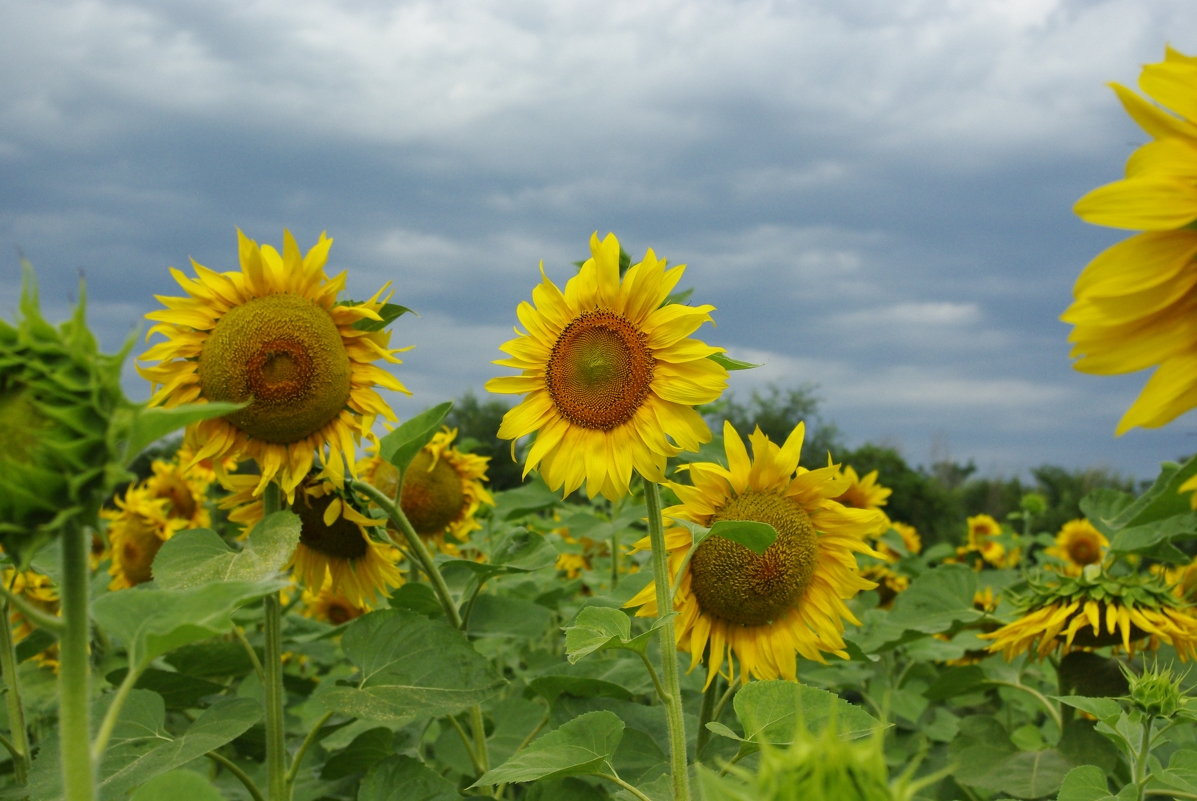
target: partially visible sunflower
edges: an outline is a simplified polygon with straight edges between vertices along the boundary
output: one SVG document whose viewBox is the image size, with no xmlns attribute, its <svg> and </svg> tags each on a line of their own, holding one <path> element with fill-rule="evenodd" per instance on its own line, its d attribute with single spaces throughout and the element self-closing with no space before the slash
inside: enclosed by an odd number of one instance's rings
<svg viewBox="0 0 1197 801">
<path fill-rule="evenodd" d="M 665 301 L 682 276 L 684 266 L 669 268 L 651 250 L 620 279 L 620 244 L 613 234 L 600 241 L 596 232 L 590 240 L 591 256 L 562 291 L 541 270 L 542 281 L 532 292 L 532 303 L 521 302 L 516 313 L 526 332 L 500 346 L 510 356 L 494 363 L 517 369 L 521 374 L 490 379 L 485 386 L 491 392 L 525 395 L 524 400 L 506 413 L 497 436 L 515 441 L 529 434 L 537 434 L 525 460 L 524 475 L 538 467 L 550 489 L 571 493 L 585 482 L 587 495 L 617 499 L 627 494 L 633 471 L 654 482 L 663 482 L 667 458 L 685 450 L 697 450 L 712 434 L 694 406 L 715 400 L 726 386 L 728 371 L 710 357 L 724 350 L 687 337 L 711 318 L 712 305 L 692 307 Z"/>
<path fill-rule="evenodd" d="M 51 615 L 60 615 L 58 589 L 52 579 L 34 569 L 21 571 L 10 567 L 4 569 L 0 579 L 11 594 L 20 596 L 34 607 Z M 11 606 L 9 617 L 12 626 L 13 642 L 18 643 L 33 633 L 34 628 L 22 613 Z M 33 657 L 38 664 L 56 671 L 58 667 L 58 646 L 55 642 Z"/>
<path fill-rule="evenodd" d="M 1171 588 L 1174 595 L 1183 602 L 1192 605 L 1197 605 L 1197 557 L 1194 557 L 1188 564 L 1176 565 L 1164 565 L 1156 564 L 1151 567 L 1152 572 L 1161 576 L 1165 584 Z"/>
<path fill-rule="evenodd" d="M 672 608 L 678 612 L 677 639 L 679 648 L 691 654 L 691 670 L 707 655 L 708 683 L 725 668 L 729 680 L 796 678 L 796 656 L 823 662 L 825 652 L 847 658 L 842 636 L 846 622 L 859 623 L 843 601 L 876 585 L 860 576 L 855 554 L 875 554 L 865 539 L 885 523 L 878 511 L 848 508 L 834 500 L 848 484 L 835 465 L 811 471 L 798 466 L 805 428 L 800 422 L 782 445 L 775 444 L 757 428 L 749 438 L 753 453 L 751 460 L 739 434 L 725 421 L 723 432 L 727 466 L 709 462 L 693 462 L 687 468 L 693 485 L 668 484 L 682 502 L 663 511 L 665 517 L 709 527 L 720 520 L 745 520 L 769 523 L 777 532 L 777 539 L 760 555 L 733 541 L 712 535 L 702 542 L 685 564 L 693 539 L 688 527 L 669 527 L 666 538 L 671 575 L 685 567 Z M 659 602 L 652 582 L 626 604 L 640 616 L 657 616 Z M 647 537 L 636 547 L 649 548 Z"/>
<path fill-rule="evenodd" d="M 144 482 L 127 489 L 123 497 L 115 497 L 116 508 L 101 509 L 101 518 L 107 521 L 108 555 L 110 559 L 109 574 L 113 577 L 108 588 L 115 590 L 128 588 L 152 580 L 152 562 L 164 543 L 180 531 L 194 527 L 187 518 L 173 516 L 171 503 L 166 497 L 160 497 Z"/>
<path fill-rule="evenodd" d="M 328 480 L 314 476 L 299 485 L 296 498 L 288 507 L 300 517 L 301 528 L 299 544 L 288 565 L 296 579 L 308 590 L 318 592 L 326 588 L 356 606 L 372 608 L 379 596 L 389 596 L 390 590 L 403 583 L 394 547 L 375 539 L 370 533 L 383 523 L 365 516 Z M 256 495 L 257 476 L 229 475 L 221 479 L 229 494 L 219 505 L 230 510 L 229 520 L 244 525 L 247 531 L 263 518 L 264 504 L 261 496 Z"/>
<path fill-rule="evenodd" d="M 248 406 L 225 416 L 202 421 L 193 426 L 200 446 L 191 461 L 253 458 L 261 472 L 255 495 L 276 478 L 289 501 L 320 453 L 325 474 L 340 486 L 346 469 L 355 476 L 355 443 L 369 432 L 377 414 L 395 420 L 394 413 L 373 387 L 406 392 L 404 385 L 372 362 L 380 359 L 399 364 L 388 344 L 390 333 L 367 323 L 383 321 L 380 313 L 391 295 L 382 297 L 386 284 L 366 302 L 337 303 L 347 279 L 344 271 L 330 280 L 323 270 L 332 241 L 325 235 L 303 256 L 290 232 L 285 230 L 283 252 L 258 244 L 238 231 L 241 271 L 218 273 L 194 262 L 195 280 L 172 267 L 172 274 L 187 294 L 183 297 L 156 296 L 167 308 L 145 315 L 156 322 L 147 335 L 162 334 L 167 340 L 151 347 L 139 360 L 160 362 L 157 366 L 137 368 L 156 388 L 149 403 L 169 407 L 193 401 L 250 401 Z"/>
<path fill-rule="evenodd" d="M 1063 572 L 1072 575 L 1077 575 L 1088 565 L 1102 562 L 1109 544 L 1107 539 L 1087 518 L 1078 518 L 1065 523 L 1057 534 L 1054 546 L 1045 549 L 1044 553 L 1063 561 Z"/>
<path fill-rule="evenodd" d="M 1086 222 L 1141 232 L 1101 252 L 1080 274 L 1074 288 L 1074 301 L 1060 318 L 1074 327 L 1069 337 L 1076 370 L 1099 374 L 1118 374 L 1156 367 L 1140 394 L 1120 420 L 1115 433 L 1121 434 L 1133 427 L 1160 427 L 1197 404 L 1197 270 L 1193 269 L 1197 251 L 1197 180 L 1197 59 L 1167 48 L 1163 62 L 1143 66 L 1138 83 L 1147 99 L 1118 84 L 1111 84 L 1129 115 L 1152 139 L 1135 150 L 1128 161 L 1124 178 L 1091 191 L 1076 202 L 1075 211 Z"/>
<path fill-rule="evenodd" d="M 850 482 L 847 490 L 835 500 L 848 507 L 881 511 L 881 507 L 886 505 L 893 490 L 878 483 L 879 471 L 874 470 L 863 476 L 859 475 L 853 467 L 845 465 L 841 467 L 842 474 Z"/>
<path fill-rule="evenodd" d="M 1020 599 L 1021 618 L 980 637 L 994 641 L 988 648 L 991 652 L 1000 652 L 1008 662 L 1024 652 L 1039 658 L 1058 651 L 1066 653 L 1076 648 L 1088 649 L 1105 646 L 1119 646 L 1132 656 L 1137 649 L 1154 650 L 1162 643 L 1172 644 L 1181 660 L 1197 657 L 1197 619 L 1158 577 L 1147 573 L 1116 577 L 1102 573 L 1099 569 L 1090 568 L 1078 576 L 1057 576 L 1049 582 L 1032 581 L 1028 595 Z"/>
<path fill-rule="evenodd" d="M 391 498 L 398 496 L 400 507 L 416 532 L 426 539 L 434 541 L 443 550 L 456 554 L 471 532 L 482 527 L 475 517 L 481 505 L 494 506 L 494 499 L 484 485 L 489 458 L 461 451 L 452 445 L 458 430 L 446 428 L 436 433 L 412 460 L 404 474 L 401 492 L 399 486 L 399 470 L 376 455 L 366 458 L 361 469 L 362 478 Z"/>
<path fill-rule="evenodd" d="M 354 603 L 327 587 L 316 592 L 306 589 L 302 592 L 299 609 L 300 613 L 306 617 L 327 622 L 336 626 L 357 618 L 369 611 L 369 607 Z"/>
<path fill-rule="evenodd" d="M 155 460 L 151 463 L 152 475 L 143 482 L 143 486 L 155 497 L 165 501 L 167 515 L 186 521 L 188 528 L 207 528 L 211 522 L 210 511 L 205 501 L 212 481 L 207 471 L 184 468 L 188 454 L 180 453 L 171 461 Z"/>
<path fill-rule="evenodd" d="M 967 541 L 965 546 L 957 547 L 956 558 L 944 561 L 968 563 L 978 570 L 988 566 L 998 568 L 1008 568 L 1016 566 L 1021 558 L 1021 550 L 1017 548 L 1008 548 L 998 540 L 1003 532 L 1001 524 L 994 518 L 986 513 L 967 517 Z"/>
</svg>

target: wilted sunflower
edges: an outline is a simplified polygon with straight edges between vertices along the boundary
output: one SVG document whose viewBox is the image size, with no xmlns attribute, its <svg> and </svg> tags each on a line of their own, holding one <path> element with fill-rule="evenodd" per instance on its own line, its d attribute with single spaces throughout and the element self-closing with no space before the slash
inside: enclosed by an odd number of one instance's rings
<svg viewBox="0 0 1197 801">
<path fill-rule="evenodd" d="M 139 357 L 143 361 L 159 361 L 158 366 L 137 368 L 157 389 L 149 402 L 167 407 L 195 401 L 251 401 L 247 407 L 225 416 L 196 423 L 196 438 L 201 444 L 192 461 L 252 457 L 262 473 L 255 494 L 276 478 L 288 500 L 313 466 L 315 453 L 321 453 L 325 473 L 340 485 L 346 468 L 355 475 L 355 441 L 368 432 L 377 414 L 394 421 L 394 413 L 373 387 L 407 392 L 400 382 L 372 362 L 379 359 L 399 363 L 388 343 L 390 333 L 368 323 L 382 321 L 386 284 L 366 302 L 338 304 L 337 297 L 347 282 L 344 271 L 330 280 L 323 270 L 332 241 L 325 235 L 303 256 L 291 234 L 285 231 L 283 253 L 258 244 L 238 231 L 241 272 L 218 273 L 192 261 L 198 278 L 192 279 L 173 267 L 172 274 L 188 295 L 184 297 L 156 296 L 167 308 L 145 315 L 158 323 L 149 330 L 168 337 Z"/>
<path fill-rule="evenodd" d="M 1050 582 L 1033 581 L 1027 595 L 1018 601 L 1023 610 L 1021 618 L 980 637 L 995 641 L 988 647 L 991 652 L 1000 652 L 1008 662 L 1025 652 L 1041 658 L 1058 650 L 1065 653 L 1077 648 L 1087 649 L 1104 646 L 1119 646 L 1132 656 L 1136 649 L 1155 650 L 1162 642 L 1172 645 L 1183 661 L 1197 656 L 1197 620 L 1159 577 L 1146 573 L 1120 577 L 1110 576 L 1091 566 L 1079 576 L 1057 576 Z"/>
<path fill-rule="evenodd" d="M 107 534 L 110 561 L 109 574 L 113 577 L 108 587 L 114 590 L 127 588 L 152 580 L 152 562 L 164 543 L 180 531 L 195 527 L 187 518 L 172 516 L 170 500 L 158 495 L 143 482 L 127 489 L 124 496 L 115 498 L 116 509 L 106 508 L 101 511 L 101 518 L 108 521 Z"/>
<path fill-rule="evenodd" d="M 1103 251 L 1083 270 L 1074 287 L 1075 300 L 1060 318 L 1074 327 L 1069 337 L 1076 370 L 1099 374 L 1118 374 L 1156 367 L 1143 390 L 1116 426 L 1118 435 L 1133 427 L 1160 427 L 1197 404 L 1197 279 L 1193 258 L 1197 255 L 1197 232 L 1191 224 L 1197 219 L 1197 132 L 1197 59 L 1167 48 L 1163 62 L 1143 66 L 1138 84 L 1150 101 L 1117 84 L 1112 85 L 1129 115 L 1153 138 L 1130 155 L 1125 178 L 1090 191 L 1076 203 L 1075 212 L 1087 222 L 1141 232 Z"/>
<path fill-rule="evenodd" d="M 1105 551 L 1109 544 L 1107 539 L 1087 518 L 1079 518 L 1065 523 L 1057 534 L 1054 546 L 1045 549 L 1044 553 L 1057 558 L 1064 562 L 1064 572 L 1075 575 L 1080 573 L 1086 565 L 1099 563 L 1104 559 Z"/>
<path fill-rule="evenodd" d="M 458 430 L 446 428 L 436 433 L 411 461 L 403 476 L 402 491 L 398 488 L 399 470 L 376 455 L 365 460 L 360 471 L 364 480 L 392 498 L 398 496 L 400 507 L 416 532 L 426 539 L 433 540 L 443 549 L 466 540 L 471 532 L 482 527 L 475 517 L 481 504 L 494 505 L 494 499 L 484 485 L 489 458 L 461 451 L 452 445 Z"/>
<path fill-rule="evenodd" d="M 535 432 L 536 436 L 525 460 L 524 475 L 537 466 L 550 489 L 571 492 L 586 482 L 586 494 L 616 499 L 626 494 L 633 470 L 652 481 L 662 482 L 667 458 L 684 450 L 695 450 L 711 438 L 709 429 L 693 406 L 715 400 L 726 386 L 727 370 L 710 357 L 724 350 L 687 337 L 711 317 L 712 305 L 692 307 L 665 301 L 682 276 L 684 266 L 669 268 L 651 250 L 620 279 L 620 244 L 613 234 L 600 241 L 595 233 L 589 242 L 592 255 L 562 291 L 541 271 L 543 281 L 532 291 L 532 303 L 521 302 L 516 313 L 526 332 L 500 346 L 510 357 L 494 363 L 520 370 L 520 375 L 489 379 L 486 386 L 490 392 L 526 395 L 523 401 L 505 414 L 498 435 L 514 441 Z"/>
<path fill-rule="evenodd" d="M 839 497 L 835 499 L 842 504 L 854 508 L 876 510 L 880 511 L 882 506 L 886 505 L 893 490 L 878 483 L 878 471 L 874 470 L 863 476 L 859 475 L 853 467 L 845 465 L 841 467 L 842 474 L 850 482 L 847 490 Z"/>
<path fill-rule="evenodd" d="M 383 523 L 365 516 L 350 503 L 329 480 L 313 477 L 299 485 L 295 500 L 288 506 L 300 519 L 301 527 L 299 544 L 288 565 L 296 579 L 308 590 L 319 591 L 326 588 L 356 606 L 372 608 L 378 596 L 388 596 L 391 589 L 402 583 L 394 548 L 373 538 L 370 531 Z M 220 502 L 221 508 L 230 509 L 229 520 L 243 525 L 247 531 L 263 519 L 264 505 L 261 496 L 255 496 L 257 476 L 229 475 L 220 479 L 230 494 Z"/>
<path fill-rule="evenodd" d="M 836 465 L 811 471 L 798 466 L 805 428 L 800 422 L 780 447 L 757 428 L 749 438 L 753 453 L 751 460 L 739 434 L 725 421 L 723 432 L 728 467 L 704 461 L 688 465 L 692 485 L 668 484 L 682 502 L 663 511 L 664 516 L 708 527 L 721 520 L 744 520 L 768 523 L 777 530 L 777 538 L 761 556 L 730 540 L 712 535 L 701 543 L 686 566 L 673 607 L 678 612 L 677 641 L 680 649 L 691 653 L 691 670 L 708 654 L 708 683 L 725 667 L 729 680 L 747 681 L 751 677 L 796 679 L 796 655 L 822 662 L 824 651 L 847 658 L 843 638 L 844 621 L 860 624 L 842 601 L 876 585 L 860 576 L 855 553 L 877 555 L 866 543 L 866 538 L 884 524 L 884 516 L 878 511 L 847 508 L 834 500 L 847 486 Z M 693 541 L 689 528 L 673 526 L 666 533 L 671 575 L 680 570 Z M 658 600 L 652 582 L 626 604 L 639 607 L 637 616 L 657 616 Z M 648 548 L 647 537 L 637 547 Z"/>
</svg>

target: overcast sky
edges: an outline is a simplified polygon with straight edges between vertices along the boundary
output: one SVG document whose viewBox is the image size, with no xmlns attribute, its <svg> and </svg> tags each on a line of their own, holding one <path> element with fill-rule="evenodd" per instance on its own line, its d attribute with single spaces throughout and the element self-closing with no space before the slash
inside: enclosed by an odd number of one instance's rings
<svg viewBox="0 0 1197 801">
<path fill-rule="evenodd" d="M 1010 477 L 1040 464 L 1106 468 L 1137 477 L 1153 476 L 1160 462 L 1197 450 L 1197 414 L 1162 429 L 1113 436 L 1115 424 L 1148 376 L 1092 377 L 1071 370 L 1062 313 L 1081 267 L 1124 233 L 1084 225 L 1070 211 L 1080 194 L 1120 176 L 1126 157 L 1145 137 L 1126 117 L 1106 82 L 1135 85 L 1141 64 L 1162 60 L 1164 44 L 1197 53 L 1197 3 L 1190 0 L 418 0 L 0 1 L 0 317 L 16 316 L 20 249 L 36 266 L 50 319 L 67 316 L 80 271 L 87 276 L 91 323 L 111 351 L 158 305 L 152 294 L 179 294 L 167 266 L 236 269 L 236 228 L 276 246 L 289 227 L 306 251 L 324 229 L 334 238 L 330 268 L 348 268 L 350 293 L 360 298 L 393 280 L 397 301 L 421 313 L 396 321 L 392 343 L 415 346 L 395 372 L 415 395 L 395 402 L 403 418 L 511 371 L 491 365 L 538 278 L 537 261 L 562 285 L 594 232 L 615 232 L 636 260 L 650 247 L 673 263 L 685 263 L 694 301 L 719 307 L 702 337 L 764 367 L 732 375 L 731 389 L 743 399 L 757 386 L 816 383 L 824 417 L 840 426 L 850 446 L 871 442 L 896 446 L 913 465 L 943 458 L 974 462 L 983 474 Z M 143 400 L 149 387 L 128 369 L 129 395 Z"/>
</svg>

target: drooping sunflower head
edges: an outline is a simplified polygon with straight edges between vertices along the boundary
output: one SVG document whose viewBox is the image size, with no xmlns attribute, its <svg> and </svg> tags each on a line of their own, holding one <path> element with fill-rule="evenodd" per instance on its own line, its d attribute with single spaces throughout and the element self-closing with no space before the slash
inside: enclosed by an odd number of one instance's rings
<svg viewBox="0 0 1197 801">
<path fill-rule="evenodd" d="M 620 244 L 613 234 L 600 241 L 596 233 L 590 241 L 591 256 L 561 291 L 546 275 L 532 293 L 532 303 L 521 302 L 516 314 L 526 330 L 500 347 L 509 357 L 494 363 L 519 370 L 519 375 L 491 379 L 486 386 L 492 392 L 525 395 L 524 400 L 504 415 L 498 436 L 515 441 L 531 433 L 536 435 L 525 461 L 524 474 L 537 467 L 551 489 L 572 492 L 585 482 L 587 495 L 616 499 L 626 494 L 633 471 L 653 481 L 662 481 L 667 458 L 684 450 L 695 450 L 710 438 L 710 431 L 693 406 L 715 400 L 726 386 L 727 369 L 710 358 L 724 350 L 688 337 L 710 318 L 713 305 L 691 306 L 665 302 L 683 274 L 684 266 L 669 267 L 650 250 L 620 278 Z"/>
<path fill-rule="evenodd" d="M 152 580 L 152 562 L 164 543 L 180 531 L 194 527 L 188 519 L 171 515 L 171 501 L 157 495 L 146 481 L 128 489 L 124 495 L 115 499 L 116 509 L 104 508 L 100 516 L 108 522 L 107 533 L 110 560 L 109 574 L 113 577 L 108 587 L 114 590 L 127 588 Z"/>
<path fill-rule="evenodd" d="M 1109 545 L 1107 538 L 1086 518 L 1080 518 L 1065 523 L 1057 534 L 1054 546 L 1047 548 L 1045 554 L 1058 558 L 1063 562 L 1064 573 L 1079 574 L 1085 566 L 1099 563 L 1104 560 L 1105 552 Z"/>
<path fill-rule="evenodd" d="M 1191 101 L 1197 89 L 1197 59 L 1168 48 L 1163 62 L 1143 66 L 1139 81 L 1146 98 L 1118 84 L 1112 85 L 1127 112 L 1152 139 L 1132 153 L 1122 179 L 1090 191 L 1076 203 L 1075 212 L 1087 222 L 1141 232 L 1105 250 L 1083 269 L 1074 286 L 1074 301 L 1060 318 L 1074 327 L 1069 336 L 1076 370 L 1098 374 L 1120 374 L 1155 367 L 1154 373 L 1116 426 L 1118 435 L 1136 426 L 1158 428 L 1197 405 L 1197 330 L 1192 262 L 1197 252 L 1197 183 L 1197 109 Z"/>
<path fill-rule="evenodd" d="M 378 326 L 389 296 L 381 297 L 387 285 L 366 302 L 337 303 L 346 281 L 344 271 L 331 280 L 323 270 L 332 241 L 322 234 L 316 245 L 303 256 L 290 232 L 284 232 L 284 252 L 259 244 L 239 233 L 241 271 L 218 273 L 194 262 L 196 279 L 172 268 L 172 274 L 187 294 L 183 297 L 157 297 L 167 308 L 146 315 L 157 323 L 148 333 L 167 337 L 139 358 L 159 365 L 137 368 L 156 388 L 150 403 L 170 407 L 192 401 L 227 401 L 248 403 L 237 412 L 197 423 L 197 439 L 202 443 L 191 459 L 253 458 L 262 472 L 256 492 L 277 478 L 288 500 L 313 466 L 315 454 L 321 454 L 325 474 L 339 485 L 346 469 L 355 473 L 355 443 L 369 431 L 377 414 L 393 420 L 395 415 L 374 387 L 407 392 L 400 382 L 373 363 L 379 359 L 400 363 L 389 343 L 389 333 Z"/>
<path fill-rule="evenodd" d="M 992 632 L 979 636 L 993 641 L 989 648 L 990 652 L 1000 652 L 1008 662 L 1024 652 L 1041 658 L 1057 651 L 1065 653 L 1077 648 L 1088 649 L 1106 646 L 1122 647 L 1130 656 L 1140 649 L 1154 650 L 1162 643 L 1172 644 L 1181 660 L 1197 657 L 1197 620 L 1159 577 L 1148 573 L 1112 577 L 1093 565 L 1077 576 L 1057 576 L 1047 581 L 1032 581 L 1028 594 L 1017 600 L 1022 612 L 1020 618 Z"/>
<path fill-rule="evenodd" d="M 673 608 L 679 612 L 678 646 L 692 655 L 691 669 L 708 653 L 708 683 L 725 665 L 728 677 L 796 678 L 796 655 L 823 662 L 825 652 L 845 656 L 843 637 L 845 621 L 858 623 L 843 601 L 876 584 L 861 577 L 855 554 L 881 555 L 869 548 L 866 539 L 886 523 L 879 511 L 849 508 L 835 500 L 848 484 L 836 465 L 811 471 L 798 466 L 805 428 L 801 422 L 782 445 L 775 444 L 758 428 L 749 438 L 753 452 L 751 459 L 738 433 L 726 422 L 723 433 L 728 466 L 701 461 L 689 465 L 690 485 L 668 483 L 682 503 L 664 510 L 665 517 L 710 526 L 721 520 L 747 520 L 771 524 L 778 536 L 762 555 L 723 537 L 709 536 L 695 550 L 685 570 Z M 665 533 L 672 571 L 680 570 L 693 541 L 690 529 L 676 525 Z M 636 615 L 656 615 L 659 602 L 652 582 L 627 604 L 640 607 Z"/>
<path fill-rule="evenodd" d="M 355 505 L 355 501 L 347 496 L 328 479 L 313 475 L 299 486 L 295 500 L 288 506 L 300 519 L 300 540 L 289 565 L 296 580 L 307 590 L 318 592 L 325 589 L 357 606 L 372 609 L 379 596 L 386 596 L 403 581 L 393 548 L 375 538 L 382 522 L 365 516 Z M 230 510 L 228 519 L 245 527 L 245 534 L 264 517 L 264 505 L 261 497 L 254 494 L 257 476 L 229 475 L 220 479 L 230 494 L 219 503 L 221 507 Z"/>
</svg>

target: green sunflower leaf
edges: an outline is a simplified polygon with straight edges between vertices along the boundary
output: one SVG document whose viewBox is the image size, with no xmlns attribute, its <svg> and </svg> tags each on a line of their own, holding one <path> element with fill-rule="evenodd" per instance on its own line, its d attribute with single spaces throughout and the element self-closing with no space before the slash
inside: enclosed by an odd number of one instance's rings
<svg viewBox="0 0 1197 801">
<path fill-rule="evenodd" d="M 763 554 L 775 540 L 777 536 L 777 531 L 771 524 L 761 522 L 742 520 L 719 520 L 710 529 L 709 536 L 717 536 L 740 544 L 757 554 Z"/>
<path fill-rule="evenodd" d="M 572 626 L 564 627 L 566 652 L 568 661 L 573 664 L 589 654 L 608 649 L 621 649 L 645 653 L 656 629 L 664 623 L 663 619 L 656 620 L 648 630 L 634 637 L 631 636 L 631 620 L 628 614 L 620 609 L 610 607 L 588 606 L 579 612 Z"/>
<path fill-rule="evenodd" d="M 223 801 L 224 797 L 218 789 L 204 776 L 192 770 L 180 769 L 161 774 L 142 785 L 131 796 L 130 801 L 178 801 L 181 797 L 193 801 Z"/>
<path fill-rule="evenodd" d="M 362 781 L 356 801 L 459 801 L 462 797 L 453 783 L 433 771 L 418 760 L 404 755 L 397 755 L 373 766 Z"/>
<path fill-rule="evenodd" d="M 272 514 L 254 526 L 242 550 L 235 550 L 215 532 L 205 529 L 180 532 L 162 545 L 153 562 L 152 575 L 158 587 L 168 590 L 186 590 L 217 582 L 232 581 L 264 581 L 276 577 L 294 553 L 300 538 L 300 519 L 292 512 L 284 510 Z"/>
<path fill-rule="evenodd" d="M 1107 774 L 1099 767 L 1092 765 L 1081 765 L 1070 770 L 1065 776 L 1057 796 L 1057 801 L 1111 801 L 1115 797 L 1109 792 Z"/>
<path fill-rule="evenodd" d="M 745 753 L 752 753 L 763 743 L 789 745 L 803 728 L 812 733 L 818 733 L 828 726 L 835 726 L 842 736 L 852 738 L 865 736 L 882 723 L 864 710 L 830 692 L 806 685 L 780 680 L 753 681 L 740 689 L 733 700 L 733 706 L 744 732 L 741 742 L 751 744 Z M 722 730 L 714 732 L 726 736 Z"/>
<path fill-rule="evenodd" d="M 170 408 L 156 407 L 140 407 L 134 411 L 130 423 L 125 447 L 124 460 L 127 465 L 146 448 L 163 437 L 187 425 L 203 420 L 226 415 L 248 405 L 249 400 L 242 403 L 222 402 L 211 402 L 184 404 Z"/>
<path fill-rule="evenodd" d="M 576 775 L 592 774 L 611 771 L 610 762 L 621 739 L 625 728 L 623 721 L 613 712 L 601 710 L 586 713 L 539 737 L 503 764 L 483 774 L 472 787 L 518 782 L 525 782 Z"/>
<path fill-rule="evenodd" d="M 729 371 L 736 371 L 756 368 L 762 365 L 734 359 L 729 357 L 722 353 L 715 353 L 708 357 L 710 359 L 723 367 Z"/>
<path fill-rule="evenodd" d="M 453 406 L 453 401 L 446 401 L 419 414 L 405 422 L 382 438 L 380 442 L 380 456 L 403 472 L 418 453 L 433 437 Z"/>
<path fill-rule="evenodd" d="M 397 304 L 385 303 L 378 312 L 381 319 L 377 320 L 363 318 L 353 325 L 353 329 L 364 331 L 378 331 L 385 328 L 396 319 L 405 314 L 409 313 L 416 314 L 412 309 Z M 356 305 L 360 302 L 348 301 L 337 305 Z"/>
<path fill-rule="evenodd" d="M 443 621 L 430 619 L 410 610 L 394 609 L 373 612 L 359 618 L 347 626 L 341 643 L 346 656 L 362 672 L 359 687 L 337 687 L 323 694 L 321 700 L 327 709 L 367 720 L 395 723 L 458 713 L 492 696 L 503 683 L 502 679 L 460 632 Z"/>
</svg>

